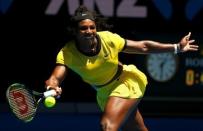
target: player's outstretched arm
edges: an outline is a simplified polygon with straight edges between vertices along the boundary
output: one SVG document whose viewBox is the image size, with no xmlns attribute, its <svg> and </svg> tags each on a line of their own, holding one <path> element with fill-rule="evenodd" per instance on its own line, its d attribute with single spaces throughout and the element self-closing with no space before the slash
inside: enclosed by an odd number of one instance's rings
<svg viewBox="0 0 203 131">
<path fill-rule="evenodd" d="M 45 82 L 45 88 L 50 89 L 54 89 L 56 92 L 58 96 L 62 93 L 62 89 L 61 89 L 60 85 L 65 78 L 65 77 L 67 73 L 67 67 L 64 65 L 56 65 L 56 66 L 53 71 L 50 77 Z"/>
<path fill-rule="evenodd" d="M 162 43 L 157 41 L 147 40 L 136 41 L 132 40 L 127 40 L 126 47 L 123 51 L 123 52 L 128 53 L 147 54 L 150 53 L 155 53 L 170 52 L 179 53 L 179 52 L 196 51 L 198 50 L 199 46 L 194 44 L 195 40 L 190 40 L 191 32 L 190 32 L 179 41 L 181 42 L 175 43 Z"/>
</svg>

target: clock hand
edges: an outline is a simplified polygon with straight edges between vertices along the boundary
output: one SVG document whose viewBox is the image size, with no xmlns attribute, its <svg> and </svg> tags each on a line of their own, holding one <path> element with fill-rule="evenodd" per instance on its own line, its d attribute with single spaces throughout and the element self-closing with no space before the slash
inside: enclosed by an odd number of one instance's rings
<svg viewBox="0 0 203 131">
<path fill-rule="evenodd" d="M 160 65 L 160 79 L 164 78 L 163 77 L 163 71 L 164 63 L 165 63 L 163 59 Z"/>
</svg>

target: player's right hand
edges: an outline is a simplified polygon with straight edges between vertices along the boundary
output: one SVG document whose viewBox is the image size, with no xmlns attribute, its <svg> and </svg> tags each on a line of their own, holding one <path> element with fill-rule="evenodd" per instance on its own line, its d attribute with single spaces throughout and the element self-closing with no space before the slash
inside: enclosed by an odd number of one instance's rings
<svg viewBox="0 0 203 131">
<path fill-rule="evenodd" d="M 56 93 L 55 97 L 60 97 L 60 96 L 62 93 L 62 88 L 57 86 L 58 87 L 46 86 L 47 91 L 48 90 L 52 90 L 52 89 L 56 91 Z"/>
</svg>

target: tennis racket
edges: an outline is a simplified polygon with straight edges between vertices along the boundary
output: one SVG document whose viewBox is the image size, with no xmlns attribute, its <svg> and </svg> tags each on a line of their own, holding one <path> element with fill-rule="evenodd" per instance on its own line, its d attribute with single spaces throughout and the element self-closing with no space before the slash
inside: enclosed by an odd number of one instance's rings
<svg viewBox="0 0 203 131">
<path fill-rule="evenodd" d="M 49 90 L 45 92 L 41 93 L 33 90 L 28 89 L 24 84 L 18 83 L 13 83 L 15 84 L 11 84 L 7 89 L 6 94 L 7 100 L 9 104 L 11 110 L 15 115 L 17 118 L 25 122 L 29 122 L 32 121 L 36 113 L 39 103 L 45 98 L 49 96 L 53 96 L 56 94 L 55 90 Z"/>
</svg>

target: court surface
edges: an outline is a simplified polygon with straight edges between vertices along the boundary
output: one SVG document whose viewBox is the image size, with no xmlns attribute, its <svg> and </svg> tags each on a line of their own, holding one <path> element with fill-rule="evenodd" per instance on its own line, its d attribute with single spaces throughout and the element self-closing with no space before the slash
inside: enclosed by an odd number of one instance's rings
<svg viewBox="0 0 203 131">
<path fill-rule="evenodd" d="M 12 131 L 16 130 L 23 131 L 37 131 L 41 130 L 54 131 L 60 130 L 61 131 L 99 131 L 99 121 L 100 115 L 98 114 L 89 114 L 85 113 L 81 114 L 59 113 L 38 113 L 34 120 L 30 123 L 21 123 L 23 122 L 17 120 L 11 113 L 7 113 L 3 112 L 5 113 L 0 113 L 0 131 Z M 203 131 L 203 119 L 197 118 L 145 118 L 145 121 L 149 129 L 149 131 Z"/>
</svg>

